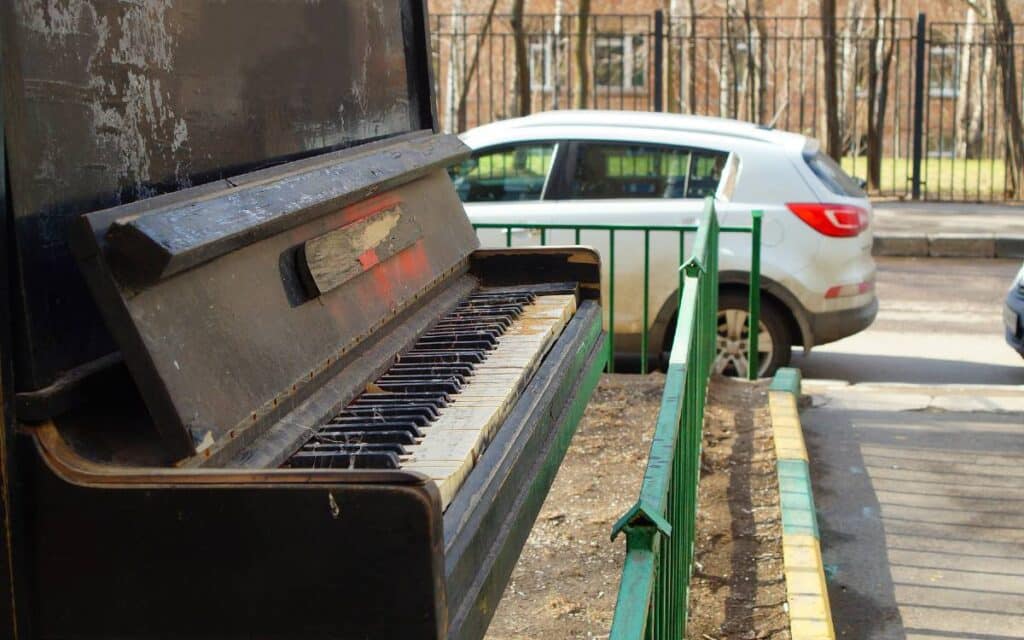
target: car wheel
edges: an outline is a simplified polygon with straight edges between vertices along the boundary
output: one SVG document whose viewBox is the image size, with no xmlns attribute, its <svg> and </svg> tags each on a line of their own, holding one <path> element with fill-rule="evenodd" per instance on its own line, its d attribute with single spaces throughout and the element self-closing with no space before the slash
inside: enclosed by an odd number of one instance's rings
<svg viewBox="0 0 1024 640">
<path fill-rule="evenodd" d="M 713 364 L 713 371 L 723 375 L 743 377 L 748 376 L 748 344 L 750 332 L 747 294 L 737 292 L 723 292 L 719 297 L 719 306 L 717 330 L 716 358 Z M 758 378 L 773 375 L 777 369 L 789 363 L 792 349 L 792 338 L 786 324 L 783 312 L 778 306 L 770 301 L 762 299 L 760 314 L 758 341 Z"/>
</svg>

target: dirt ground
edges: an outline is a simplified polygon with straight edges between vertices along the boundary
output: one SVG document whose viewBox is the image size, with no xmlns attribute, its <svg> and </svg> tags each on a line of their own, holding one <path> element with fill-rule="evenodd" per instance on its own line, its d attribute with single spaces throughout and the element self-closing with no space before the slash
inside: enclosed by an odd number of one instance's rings
<svg viewBox="0 0 1024 640">
<path fill-rule="evenodd" d="M 488 640 L 561 640 L 567 638 L 608 638 L 625 550 L 624 540 L 609 541 L 611 525 L 636 500 L 665 380 L 663 375 L 604 375 L 593 397 L 520 558 L 488 632 Z M 778 640 L 788 639 L 788 621 L 782 608 L 785 600 L 777 503 L 768 486 L 774 487 L 774 455 L 767 427 L 766 395 L 763 386 L 716 380 L 710 397 L 714 404 L 705 427 L 705 460 L 697 554 L 702 568 L 695 577 L 689 638 L 707 640 L 770 638 Z M 752 468 L 743 462 L 754 459 Z"/>
<path fill-rule="evenodd" d="M 693 640 L 756 639 L 789 640 L 790 635 L 783 570 L 781 524 L 775 455 L 767 403 L 767 381 L 755 384 L 728 379 L 717 379 L 710 387 L 705 423 L 695 557 L 696 569 L 691 583 L 690 612 L 687 637 Z"/>
</svg>

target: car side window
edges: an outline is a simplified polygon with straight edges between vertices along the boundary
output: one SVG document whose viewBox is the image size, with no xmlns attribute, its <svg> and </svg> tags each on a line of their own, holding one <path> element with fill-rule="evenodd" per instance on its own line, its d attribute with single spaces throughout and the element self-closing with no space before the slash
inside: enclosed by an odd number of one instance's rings
<svg viewBox="0 0 1024 640">
<path fill-rule="evenodd" d="M 555 155 L 556 142 L 529 142 L 480 150 L 463 162 L 448 169 L 456 190 L 462 202 L 531 201 L 540 199 Z"/>
<path fill-rule="evenodd" d="M 576 199 L 642 198 L 702 198 L 715 192 L 728 156 L 726 153 L 661 145 L 594 142 L 578 142 L 569 188 L 569 198 Z"/>
</svg>

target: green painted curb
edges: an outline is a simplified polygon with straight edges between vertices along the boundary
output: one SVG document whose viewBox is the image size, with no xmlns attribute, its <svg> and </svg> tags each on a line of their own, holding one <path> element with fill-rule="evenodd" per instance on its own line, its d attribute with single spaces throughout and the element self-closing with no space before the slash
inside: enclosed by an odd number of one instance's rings
<svg viewBox="0 0 1024 640">
<path fill-rule="evenodd" d="M 796 459 L 779 459 L 777 463 L 783 531 L 787 534 L 809 534 L 820 540 L 808 466 L 804 460 Z"/>
<path fill-rule="evenodd" d="M 785 391 L 793 394 L 794 396 L 799 397 L 801 390 L 801 373 L 799 369 L 786 367 L 778 370 L 769 386 L 769 390 L 776 391 Z"/>
</svg>

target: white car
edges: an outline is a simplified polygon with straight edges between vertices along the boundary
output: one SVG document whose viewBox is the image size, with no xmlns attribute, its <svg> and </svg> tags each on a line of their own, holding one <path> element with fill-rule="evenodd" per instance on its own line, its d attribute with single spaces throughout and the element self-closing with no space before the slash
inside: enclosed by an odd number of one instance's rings
<svg viewBox="0 0 1024 640">
<path fill-rule="evenodd" d="M 871 324 L 879 307 L 874 289 L 876 267 L 872 257 L 871 206 L 860 186 L 823 153 L 814 139 L 734 120 L 656 113 L 604 111 L 555 111 L 490 124 L 466 132 L 460 137 L 473 150 L 472 157 L 450 171 L 471 222 L 508 224 L 512 230 L 479 229 L 483 246 L 539 245 L 542 233 L 529 223 L 673 225 L 697 223 L 706 196 L 714 195 L 721 225 L 750 225 L 750 211 L 763 210 L 762 287 L 759 375 L 769 375 L 789 361 L 793 344 L 809 349 L 854 334 Z M 745 375 L 750 235 L 726 232 L 720 238 L 719 372 Z M 615 232 L 614 344 L 617 360 L 639 356 L 643 323 L 644 232 Z M 653 363 L 671 346 L 678 296 L 679 237 L 676 232 L 655 231 L 650 234 L 650 277 L 648 297 L 648 355 Z M 608 320 L 611 255 L 608 231 L 582 231 L 579 243 L 594 246 L 602 254 L 606 324 Z M 543 240 L 548 244 L 575 244 L 573 230 L 546 230 Z M 691 232 L 685 240 L 687 257 L 693 240 Z"/>
</svg>

